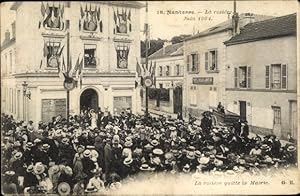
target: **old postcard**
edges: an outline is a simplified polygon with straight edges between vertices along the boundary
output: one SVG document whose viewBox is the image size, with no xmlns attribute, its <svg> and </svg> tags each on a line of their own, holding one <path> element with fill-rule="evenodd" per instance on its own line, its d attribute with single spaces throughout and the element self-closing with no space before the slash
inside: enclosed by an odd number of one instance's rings
<svg viewBox="0 0 300 196">
<path fill-rule="evenodd" d="M 299 4 L 296 0 L 258 1 L 227 0 L 229 1 L 69 1 L 1 2 L 1 183 L 1 194 L 6 195 L 223 195 L 271 195 L 296 194 L 300 192 L 298 162 L 299 94 L 299 30 Z"/>
</svg>

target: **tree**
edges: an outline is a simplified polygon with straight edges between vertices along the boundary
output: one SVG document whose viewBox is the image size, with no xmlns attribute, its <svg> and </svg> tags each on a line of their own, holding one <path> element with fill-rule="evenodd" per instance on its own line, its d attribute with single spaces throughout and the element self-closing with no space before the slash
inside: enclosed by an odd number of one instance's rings
<svg viewBox="0 0 300 196">
<path fill-rule="evenodd" d="M 156 40 L 150 40 L 150 48 L 148 48 L 148 56 L 149 56 L 163 47 L 165 41 L 166 41 L 168 40 L 163 40 L 159 38 Z M 146 48 L 145 41 L 141 41 L 141 57 L 145 58 L 146 54 L 145 50 Z"/>
<path fill-rule="evenodd" d="M 173 45 L 174 44 L 179 43 L 184 41 L 184 39 L 192 35 L 188 34 L 190 35 L 184 34 L 181 35 L 172 37 L 171 41 Z"/>
</svg>

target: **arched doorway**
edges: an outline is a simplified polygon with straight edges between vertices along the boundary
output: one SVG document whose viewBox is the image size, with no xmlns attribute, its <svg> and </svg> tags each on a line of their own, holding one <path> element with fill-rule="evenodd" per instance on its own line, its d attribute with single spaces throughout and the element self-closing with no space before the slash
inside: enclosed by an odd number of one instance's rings
<svg viewBox="0 0 300 196">
<path fill-rule="evenodd" d="M 96 110 L 98 107 L 98 96 L 97 92 L 93 89 L 87 89 L 83 91 L 80 97 L 80 110 L 92 109 Z"/>
</svg>

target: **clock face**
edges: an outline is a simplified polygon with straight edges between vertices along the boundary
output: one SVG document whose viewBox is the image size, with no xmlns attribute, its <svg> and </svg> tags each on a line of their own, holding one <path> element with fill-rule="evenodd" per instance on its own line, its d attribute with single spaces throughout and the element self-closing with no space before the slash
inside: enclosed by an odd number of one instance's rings
<svg viewBox="0 0 300 196">
<path fill-rule="evenodd" d="M 75 86 L 74 81 L 70 82 L 68 82 L 64 81 L 64 88 L 67 90 L 72 90 Z"/>
</svg>

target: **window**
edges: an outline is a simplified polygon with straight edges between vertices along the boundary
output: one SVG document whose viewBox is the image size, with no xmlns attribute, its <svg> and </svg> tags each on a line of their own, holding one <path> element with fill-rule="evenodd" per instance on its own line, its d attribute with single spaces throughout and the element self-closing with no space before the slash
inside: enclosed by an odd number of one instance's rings
<svg viewBox="0 0 300 196">
<path fill-rule="evenodd" d="M 127 46 L 118 46 L 116 52 L 117 50 L 117 68 L 122 69 L 127 69 L 128 67 L 128 61 L 129 47 Z"/>
<path fill-rule="evenodd" d="M 190 93 L 191 91 L 190 95 L 191 93 L 190 98 L 190 105 L 197 105 L 197 90 L 196 86 L 191 86 L 190 89 L 191 90 Z"/>
<path fill-rule="evenodd" d="M 9 69 L 8 63 L 7 54 L 5 54 L 5 61 L 6 71 L 9 72 L 9 70 L 8 67 Z"/>
<path fill-rule="evenodd" d="M 187 70 L 190 72 L 197 72 L 199 69 L 199 55 L 195 53 L 195 54 L 188 55 L 187 58 Z"/>
<path fill-rule="evenodd" d="M 162 76 L 163 70 L 162 66 L 160 66 L 159 69 L 159 76 Z"/>
<path fill-rule="evenodd" d="M 97 63 L 96 56 L 96 45 L 92 44 L 85 44 L 84 47 L 84 67 L 87 68 L 96 68 Z"/>
<path fill-rule="evenodd" d="M 247 67 L 245 66 L 243 67 L 239 67 L 239 87 L 242 88 L 246 88 L 247 86 Z"/>
<path fill-rule="evenodd" d="M 198 54 L 193 54 L 191 55 L 192 59 L 192 64 L 191 71 L 193 72 L 197 71 L 198 67 Z"/>
<path fill-rule="evenodd" d="M 270 65 L 267 65 L 266 68 L 265 72 L 266 80 L 266 88 L 277 89 L 287 89 L 287 65 L 283 64 L 274 64 Z"/>
<path fill-rule="evenodd" d="M 47 7 L 50 9 L 46 9 L 46 15 L 47 15 L 45 20 L 44 21 L 44 26 L 45 24 L 47 28 L 49 28 L 60 29 L 62 24 L 60 23 L 62 22 L 61 11 L 58 7 L 52 6 Z"/>
<path fill-rule="evenodd" d="M 170 66 L 166 66 L 166 76 L 169 76 L 170 72 Z"/>
<path fill-rule="evenodd" d="M 47 50 L 45 51 L 44 51 L 46 55 L 47 59 L 47 67 L 54 68 L 56 68 L 58 65 L 58 60 L 57 55 L 58 55 L 61 44 L 60 42 L 47 42 L 46 46 L 44 50 Z"/>
<path fill-rule="evenodd" d="M 212 71 L 216 71 L 218 70 L 217 57 L 217 50 L 211 50 L 205 53 L 205 70 Z"/>
<path fill-rule="evenodd" d="M 245 66 L 241 66 L 239 67 L 234 69 L 234 84 L 235 88 L 251 88 L 251 67 Z"/>
<path fill-rule="evenodd" d="M 180 74 L 180 65 L 178 63 L 176 66 L 176 76 L 179 76 Z"/>
<path fill-rule="evenodd" d="M 281 108 L 276 106 L 272 106 L 274 117 L 274 124 L 281 124 Z"/>
<path fill-rule="evenodd" d="M 10 72 L 9 70 L 10 74 L 12 71 L 12 51 L 10 51 L 9 56 L 9 65 L 10 69 L 9 67 Z"/>
</svg>

